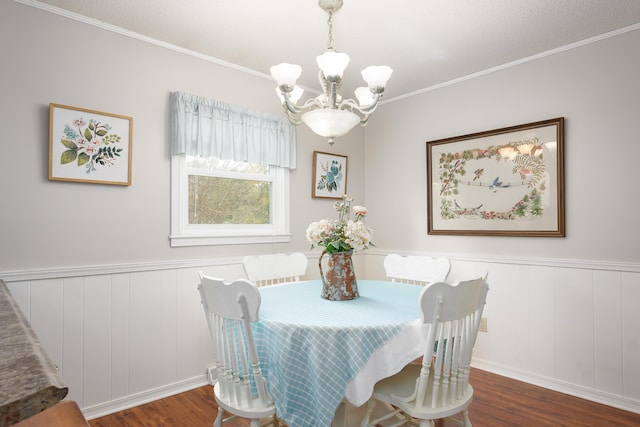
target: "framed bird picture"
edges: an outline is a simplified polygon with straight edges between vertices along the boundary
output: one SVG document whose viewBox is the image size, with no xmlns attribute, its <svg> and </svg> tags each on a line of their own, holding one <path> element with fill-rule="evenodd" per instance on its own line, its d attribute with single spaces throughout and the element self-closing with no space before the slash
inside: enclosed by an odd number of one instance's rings
<svg viewBox="0 0 640 427">
<path fill-rule="evenodd" d="M 564 150 L 564 117 L 552 119 L 460 136 L 426 142 L 427 151 L 428 234 L 439 235 L 532 236 L 565 237 Z"/>
<path fill-rule="evenodd" d="M 314 151 L 313 156 L 312 187 L 312 197 L 315 198 L 341 199 L 343 195 L 347 193 L 347 169 L 348 157 L 336 154 Z"/>
</svg>

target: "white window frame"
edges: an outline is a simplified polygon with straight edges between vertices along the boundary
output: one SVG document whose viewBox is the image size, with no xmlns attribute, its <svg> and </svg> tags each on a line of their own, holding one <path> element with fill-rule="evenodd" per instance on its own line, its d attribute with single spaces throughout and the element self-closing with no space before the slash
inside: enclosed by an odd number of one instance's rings
<svg viewBox="0 0 640 427">
<path fill-rule="evenodd" d="M 271 166 L 271 210 L 270 214 L 271 224 L 220 224 L 212 225 L 188 223 L 188 173 L 195 170 L 187 167 L 185 156 L 181 155 L 173 155 L 171 161 L 171 228 L 170 243 L 171 247 L 238 244 L 275 243 L 287 242 L 291 241 L 290 224 L 290 217 L 289 168 Z M 217 172 L 211 176 L 238 177 L 232 173 L 227 174 Z M 264 180 L 264 176 L 256 175 L 255 179 Z M 198 169 L 198 174 L 203 171 Z"/>
</svg>

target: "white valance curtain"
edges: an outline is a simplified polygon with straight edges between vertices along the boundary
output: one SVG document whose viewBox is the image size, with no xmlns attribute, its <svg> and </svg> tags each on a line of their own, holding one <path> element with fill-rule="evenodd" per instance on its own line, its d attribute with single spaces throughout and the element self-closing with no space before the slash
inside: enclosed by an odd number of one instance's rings
<svg viewBox="0 0 640 427">
<path fill-rule="evenodd" d="M 171 114 L 171 151 L 173 155 L 188 155 L 219 158 L 282 167 L 292 169 L 296 169 L 296 144 L 294 127 L 283 117 L 279 117 L 216 101 L 180 92 L 172 92 L 170 96 Z"/>
</svg>

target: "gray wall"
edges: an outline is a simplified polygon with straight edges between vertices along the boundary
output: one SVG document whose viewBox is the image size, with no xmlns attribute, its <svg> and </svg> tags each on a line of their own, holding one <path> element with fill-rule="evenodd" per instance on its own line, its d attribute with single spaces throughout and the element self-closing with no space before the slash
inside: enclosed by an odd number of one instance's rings
<svg viewBox="0 0 640 427">
<path fill-rule="evenodd" d="M 366 129 L 366 169 L 367 201 L 378 245 L 388 249 L 507 256 L 639 262 L 640 223 L 637 219 L 640 208 L 637 161 L 640 157 L 640 82 L 640 56 L 637 52 L 640 41 L 640 26 L 635 30 L 499 71 L 382 106 Z M 566 238 L 460 237 L 427 235 L 426 176 L 426 141 L 462 135 L 553 118 L 565 116 Z"/>
<path fill-rule="evenodd" d="M 274 114 L 284 114 L 274 93 L 275 83 L 266 76 L 244 73 L 189 54 L 152 44 L 13 1 L 2 1 L 0 5 L 0 49 L 2 60 L 0 83 L 2 128 L 2 142 L 0 146 L 0 179 L 2 186 L 0 273 L 4 271 L 201 258 L 269 252 L 286 252 L 309 249 L 304 234 L 308 223 L 333 214 L 332 201 L 311 199 L 311 163 L 314 150 L 348 155 L 349 161 L 348 192 L 364 203 L 364 181 L 363 129 L 357 129 L 330 147 L 324 139 L 303 128 L 298 129 L 298 169 L 291 174 L 292 240 L 290 244 L 183 248 L 169 248 L 170 210 L 169 97 L 170 91 L 182 91 Z M 48 103 L 56 103 L 133 117 L 133 150 L 132 183 L 131 187 L 48 181 Z"/>
</svg>

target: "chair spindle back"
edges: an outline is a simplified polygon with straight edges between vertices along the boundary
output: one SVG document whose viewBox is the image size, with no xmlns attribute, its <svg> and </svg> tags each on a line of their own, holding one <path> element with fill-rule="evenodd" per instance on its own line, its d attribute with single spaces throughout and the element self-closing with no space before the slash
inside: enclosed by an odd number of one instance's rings
<svg viewBox="0 0 640 427">
<path fill-rule="evenodd" d="M 441 282 L 432 285 L 424 289 L 420 297 L 424 324 L 429 329 L 420 373 L 416 387 L 416 407 L 421 408 L 434 408 L 449 405 L 462 398 L 469 384 L 470 365 L 473 350 L 488 290 L 486 277 L 460 282 L 454 286 Z"/>
<path fill-rule="evenodd" d="M 442 257 L 435 258 L 427 256 L 416 256 L 414 255 L 402 256 L 398 254 L 388 254 L 384 260 L 384 266 L 386 274 L 392 281 L 397 282 L 419 285 L 425 285 L 445 281 L 450 271 L 450 263 L 449 259 Z"/>
<path fill-rule="evenodd" d="M 251 387 L 256 388 L 257 396 L 262 405 L 269 405 L 270 399 L 261 370 L 251 327 L 251 323 L 257 321 L 260 304 L 260 295 L 258 289 L 249 281 L 242 279 L 229 284 L 221 280 L 202 275 L 199 289 L 212 340 L 216 348 L 216 371 L 221 391 L 220 395 L 231 403 L 252 408 L 254 400 Z"/>
<path fill-rule="evenodd" d="M 249 280 L 255 283 L 259 287 L 282 283 L 297 281 L 306 273 L 308 262 L 307 257 L 302 253 L 296 253 L 288 254 L 278 253 L 244 257 L 243 264 L 245 271 Z"/>
</svg>

